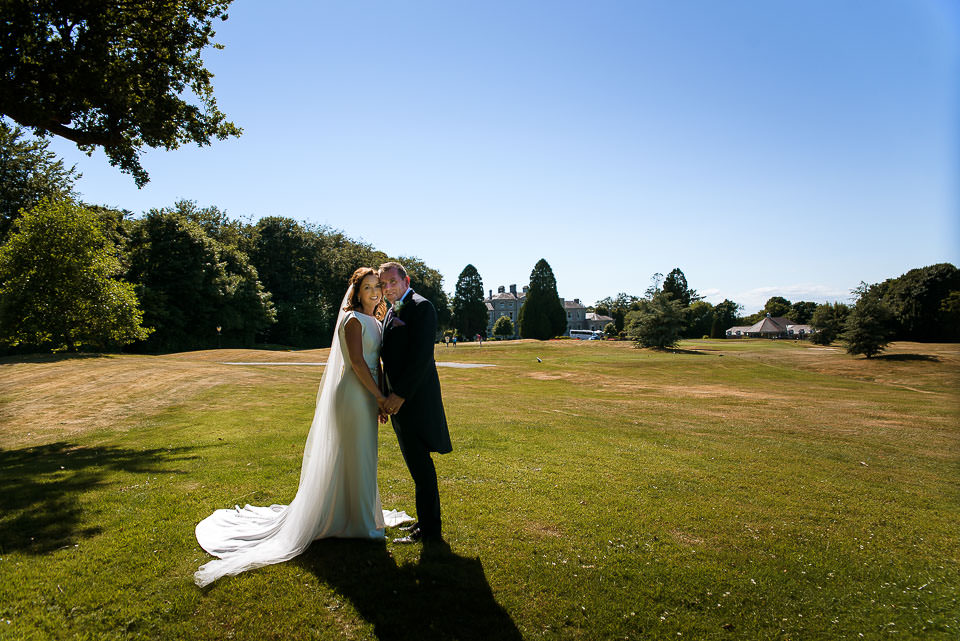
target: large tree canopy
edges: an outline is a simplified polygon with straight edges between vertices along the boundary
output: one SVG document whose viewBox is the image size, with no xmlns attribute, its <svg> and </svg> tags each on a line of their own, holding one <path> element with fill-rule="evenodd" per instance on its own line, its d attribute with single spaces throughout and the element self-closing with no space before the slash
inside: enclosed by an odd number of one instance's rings
<svg viewBox="0 0 960 641">
<path fill-rule="evenodd" d="M 841 336 L 844 330 L 851 309 L 846 304 L 837 302 L 818 305 L 811 317 L 810 323 L 816 331 L 811 338 L 812 342 L 822 345 L 828 345 Z"/>
<path fill-rule="evenodd" d="M 117 248 L 104 231 L 101 214 L 67 200 L 50 201 L 45 199 L 23 214 L 15 223 L 7 241 L 0 249 L 0 343 L 8 346 L 73 351 L 83 347 L 105 349 L 145 339 L 152 330 L 143 327 L 143 318 L 132 284 L 120 280 L 121 265 Z"/>
<path fill-rule="evenodd" d="M 151 210 L 144 218 L 135 222 L 130 239 L 130 280 L 136 283 L 146 322 L 157 329 L 144 347 L 159 351 L 211 348 L 218 344 L 218 326 L 227 345 L 251 345 L 257 333 L 276 321 L 270 294 L 265 290 L 247 256 L 236 248 L 224 245 L 207 235 L 202 227 L 182 211 L 183 203 L 179 203 L 176 209 Z"/>
<path fill-rule="evenodd" d="M 73 141 L 86 153 L 102 146 L 111 164 L 132 175 L 139 187 L 150 179 L 138 160 L 143 146 L 174 149 L 185 143 L 208 144 L 212 136 L 221 139 L 240 134 L 240 129 L 224 118 L 215 101 L 210 73 L 204 66 L 200 53 L 207 47 L 221 48 L 214 42 L 213 20 L 226 18 L 231 0 L 190 0 L 126 2 L 115 0 L 3 0 L 0 5 L 0 113 L 41 134 L 54 134 Z"/>
<path fill-rule="evenodd" d="M 714 318 L 710 334 L 712 338 L 724 338 L 726 330 L 735 325 L 737 321 L 738 315 L 742 308 L 742 306 L 728 299 L 723 299 L 725 300 L 713 307 Z"/>
<path fill-rule="evenodd" d="M 250 259 L 257 269 L 259 277 L 265 288 L 270 292 L 277 311 L 277 323 L 266 330 L 265 337 L 270 343 L 311 348 L 329 345 L 332 329 L 339 310 L 338 306 L 346 288 L 345 279 L 339 280 L 340 273 L 335 274 L 336 254 L 334 241 L 323 228 L 308 226 L 286 217 L 264 217 L 247 230 Z"/>
<path fill-rule="evenodd" d="M 957 337 L 957 329 L 949 323 L 948 317 L 942 310 L 944 301 L 953 292 L 960 290 L 960 269 L 949 263 L 940 263 L 911 270 L 897 278 L 888 279 L 877 286 L 877 291 L 896 318 L 896 338 L 900 340 L 949 340 Z"/>
</svg>

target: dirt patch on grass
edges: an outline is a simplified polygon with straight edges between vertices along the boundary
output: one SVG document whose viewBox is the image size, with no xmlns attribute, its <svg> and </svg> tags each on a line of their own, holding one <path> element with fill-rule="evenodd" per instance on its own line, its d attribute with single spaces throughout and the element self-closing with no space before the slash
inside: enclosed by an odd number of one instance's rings
<svg viewBox="0 0 960 641">
<path fill-rule="evenodd" d="M 225 349 L 221 350 L 202 350 L 165 355 L 161 358 L 169 360 L 177 360 L 219 362 L 325 362 L 329 354 L 329 348 L 322 349 L 294 350 Z"/>
<path fill-rule="evenodd" d="M 219 361 L 241 357 L 258 359 L 307 360 L 317 358 L 317 349 L 310 354 L 248 350 L 225 350 L 213 353 L 195 352 L 165 356 L 118 356 L 91 358 L 8 360 L 0 365 L 0 446 L 7 447 L 132 423 L 136 417 L 150 415 L 170 406 L 183 402 L 215 386 L 226 384 L 254 384 L 265 380 L 263 369 L 222 365 Z"/>
<path fill-rule="evenodd" d="M 803 370 L 896 386 L 920 393 L 946 393 L 956 397 L 955 389 L 960 382 L 960 344 L 899 342 L 890 344 L 881 356 L 870 359 L 848 355 L 844 350 L 836 347 L 813 347 L 752 354 L 741 354 L 741 357 L 756 358 L 791 365 Z"/>
<path fill-rule="evenodd" d="M 529 533 L 542 538 L 558 538 L 562 537 L 563 533 L 558 527 L 541 523 L 533 522 L 529 522 L 524 525 L 524 530 Z"/>
<path fill-rule="evenodd" d="M 731 397 L 743 399 L 787 401 L 789 397 L 756 390 L 747 390 L 718 385 L 701 385 L 697 386 L 658 386 L 658 391 L 670 396 L 715 397 Z"/>
<path fill-rule="evenodd" d="M 677 542 L 687 547 L 691 547 L 701 545 L 704 543 L 704 539 L 692 535 L 679 530 L 671 530 L 670 533 Z"/>
<path fill-rule="evenodd" d="M 574 375 L 570 373 L 558 373 L 536 372 L 532 372 L 525 375 L 536 380 L 559 380 L 572 378 Z"/>
<path fill-rule="evenodd" d="M 685 397 L 690 398 L 719 398 L 724 397 L 748 400 L 781 401 L 790 401 L 791 397 L 760 390 L 736 388 L 722 385 L 660 385 L 640 384 L 627 381 L 608 380 L 603 382 L 602 388 L 606 389 L 631 392 L 671 398 Z"/>
</svg>

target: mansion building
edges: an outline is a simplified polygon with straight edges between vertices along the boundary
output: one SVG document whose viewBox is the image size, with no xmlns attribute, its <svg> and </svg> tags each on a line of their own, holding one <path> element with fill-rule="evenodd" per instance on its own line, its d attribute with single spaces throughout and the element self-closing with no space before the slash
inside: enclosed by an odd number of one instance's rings
<svg viewBox="0 0 960 641">
<path fill-rule="evenodd" d="M 520 310 L 525 300 L 529 287 L 525 285 L 521 292 L 517 292 L 517 285 L 511 284 L 508 292 L 504 286 L 499 286 L 496 295 L 489 289 L 489 296 L 484 300 L 488 314 L 487 337 L 493 337 L 493 325 L 500 317 L 507 316 L 514 325 L 515 331 L 519 335 L 518 323 Z M 609 317 L 587 312 L 587 309 L 578 298 L 571 301 L 560 299 L 566 313 L 567 325 L 564 333 L 568 336 L 570 330 L 578 329 L 593 330 L 602 330 L 606 324 L 614 320 Z"/>
</svg>

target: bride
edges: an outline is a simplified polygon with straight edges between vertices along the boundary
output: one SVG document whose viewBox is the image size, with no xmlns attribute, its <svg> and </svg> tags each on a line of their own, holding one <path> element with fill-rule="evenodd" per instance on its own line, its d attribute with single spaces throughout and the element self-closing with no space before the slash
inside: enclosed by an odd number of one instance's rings
<svg viewBox="0 0 960 641">
<path fill-rule="evenodd" d="M 414 520 L 402 512 L 384 512 L 381 507 L 377 483 L 377 463 L 378 403 L 385 398 L 379 388 L 379 353 L 382 336 L 381 323 L 386 310 L 377 273 L 373 268 L 361 267 L 353 273 L 339 313 L 328 360 L 321 380 L 314 417 L 306 442 L 297 494 L 290 504 L 217 510 L 196 526 L 196 537 L 201 547 L 217 558 L 201 566 L 194 576 L 195 584 L 203 587 L 224 576 L 288 560 L 302 553 L 314 539 L 339 537 L 383 540 L 385 527 Z"/>
</svg>

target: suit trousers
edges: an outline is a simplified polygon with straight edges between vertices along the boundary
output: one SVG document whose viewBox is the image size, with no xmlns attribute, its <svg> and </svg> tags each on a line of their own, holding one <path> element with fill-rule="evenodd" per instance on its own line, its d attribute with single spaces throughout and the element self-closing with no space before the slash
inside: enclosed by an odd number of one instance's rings
<svg viewBox="0 0 960 641">
<path fill-rule="evenodd" d="M 423 536 L 441 536 L 441 514 L 439 492 L 436 471 L 428 446 L 411 425 L 406 424 L 398 414 L 391 417 L 393 426 L 397 436 L 401 452 L 415 485 L 416 517 Z"/>
</svg>

